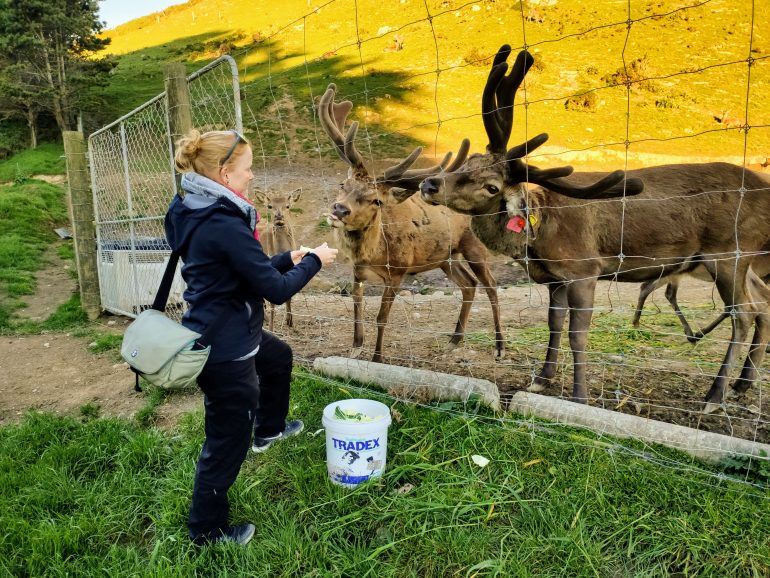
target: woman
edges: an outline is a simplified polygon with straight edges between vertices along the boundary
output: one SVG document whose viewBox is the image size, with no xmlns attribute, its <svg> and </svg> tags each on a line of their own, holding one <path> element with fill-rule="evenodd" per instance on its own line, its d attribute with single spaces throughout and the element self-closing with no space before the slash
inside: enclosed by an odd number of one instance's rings
<svg viewBox="0 0 770 578">
<path fill-rule="evenodd" d="M 252 179 L 252 150 L 247 140 L 236 131 L 213 131 L 202 134 L 195 129 L 178 142 L 175 161 L 178 170 L 183 173 L 181 184 L 183 193 L 172 201 L 165 219 L 166 235 L 172 248 L 181 247 L 182 275 L 187 285 L 184 296 L 189 306 L 181 323 L 200 334 L 213 325 L 218 328 L 205 336 L 212 349 L 206 365 L 197 381 L 204 394 L 206 438 L 198 461 L 188 526 L 191 538 L 197 544 L 219 541 L 233 541 L 246 545 L 254 533 L 254 524 L 229 525 L 227 492 L 235 480 L 247 453 L 253 427 L 255 451 L 262 451 L 278 440 L 299 433 L 304 425 L 298 420 L 286 423 L 293 352 L 288 345 L 262 329 L 264 314 L 263 298 L 280 305 L 300 291 L 321 268 L 335 261 L 337 250 L 323 245 L 308 252 L 295 250 L 268 258 L 263 251 L 256 232 L 258 213 L 244 196 Z"/>
</svg>

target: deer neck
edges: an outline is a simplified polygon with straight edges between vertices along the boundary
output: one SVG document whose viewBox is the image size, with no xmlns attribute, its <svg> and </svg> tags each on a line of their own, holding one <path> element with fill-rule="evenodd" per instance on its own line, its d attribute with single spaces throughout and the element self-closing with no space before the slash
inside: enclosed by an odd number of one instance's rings
<svg viewBox="0 0 770 578">
<path fill-rule="evenodd" d="M 281 226 L 273 225 L 270 230 L 272 241 L 276 251 L 285 251 L 293 248 L 294 242 L 294 237 L 292 227 L 287 223 Z"/>
<path fill-rule="evenodd" d="M 382 220 L 379 214 L 367 227 L 357 230 L 334 229 L 337 238 L 339 247 L 356 263 L 369 263 L 379 255 L 384 254 L 381 250 L 382 238 Z"/>
<path fill-rule="evenodd" d="M 492 214 L 477 215 L 471 218 L 471 229 L 483 244 L 492 251 L 517 259 L 524 259 L 528 239 L 525 233 L 514 233 L 505 229 L 508 218 L 507 211 L 503 203 L 501 209 Z"/>
</svg>

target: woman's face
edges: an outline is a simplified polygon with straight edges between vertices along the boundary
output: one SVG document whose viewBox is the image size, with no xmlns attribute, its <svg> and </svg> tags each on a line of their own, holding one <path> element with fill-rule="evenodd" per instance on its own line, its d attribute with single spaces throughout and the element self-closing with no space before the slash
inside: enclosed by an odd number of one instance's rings
<svg viewBox="0 0 770 578">
<path fill-rule="evenodd" d="M 248 188 L 249 183 L 254 177 L 252 170 L 253 154 L 250 146 L 246 145 L 242 151 L 237 151 L 241 154 L 233 157 L 230 161 L 220 168 L 220 183 L 241 194 L 245 194 Z"/>
</svg>

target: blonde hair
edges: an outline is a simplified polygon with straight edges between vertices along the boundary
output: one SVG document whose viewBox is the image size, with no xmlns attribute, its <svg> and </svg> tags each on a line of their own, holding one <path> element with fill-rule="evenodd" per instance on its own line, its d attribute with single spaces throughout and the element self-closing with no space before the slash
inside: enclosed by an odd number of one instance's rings
<svg viewBox="0 0 770 578">
<path fill-rule="evenodd" d="M 234 131 L 210 131 L 203 133 L 196 129 L 192 129 L 176 143 L 175 164 L 177 170 L 183 173 L 194 172 L 204 175 L 215 172 L 222 166 L 221 162 L 233 145 L 235 139 L 239 138 Z M 228 165 L 238 158 L 246 149 L 249 144 L 247 140 L 238 143 L 230 156 L 223 165 Z"/>
</svg>

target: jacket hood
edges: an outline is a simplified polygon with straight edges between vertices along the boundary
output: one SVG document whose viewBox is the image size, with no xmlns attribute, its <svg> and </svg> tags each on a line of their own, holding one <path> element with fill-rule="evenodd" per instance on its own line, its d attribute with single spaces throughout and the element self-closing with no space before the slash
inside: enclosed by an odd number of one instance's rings
<svg viewBox="0 0 770 578">
<path fill-rule="evenodd" d="M 192 233 L 202 221 L 206 220 L 214 213 L 223 209 L 237 215 L 246 220 L 252 230 L 255 228 L 258 216 L 254 208 L 247 202 L 225 187 L 208 178 L 196 173 L 185 173 L 182 177 L 182 187 L 185 192 L 183 199 L 176 195 L 170 206 L 165 220 L 166 236 L 173 251 L 186 244 Z"/>
<path fill-rule="evenodd" d="M 215 213 L 222 211 L 227 212 L 245 220 L 243 213 L 227 199 L 212 199 L 188 192 L 183 199 L 176 195 L 171 203 L 165 219 L 165 229 L 167 239 L 172 250 L 177 250 L 188 242 L 195 229 L 204 221 L 208 219 Z"/>
</svg>

